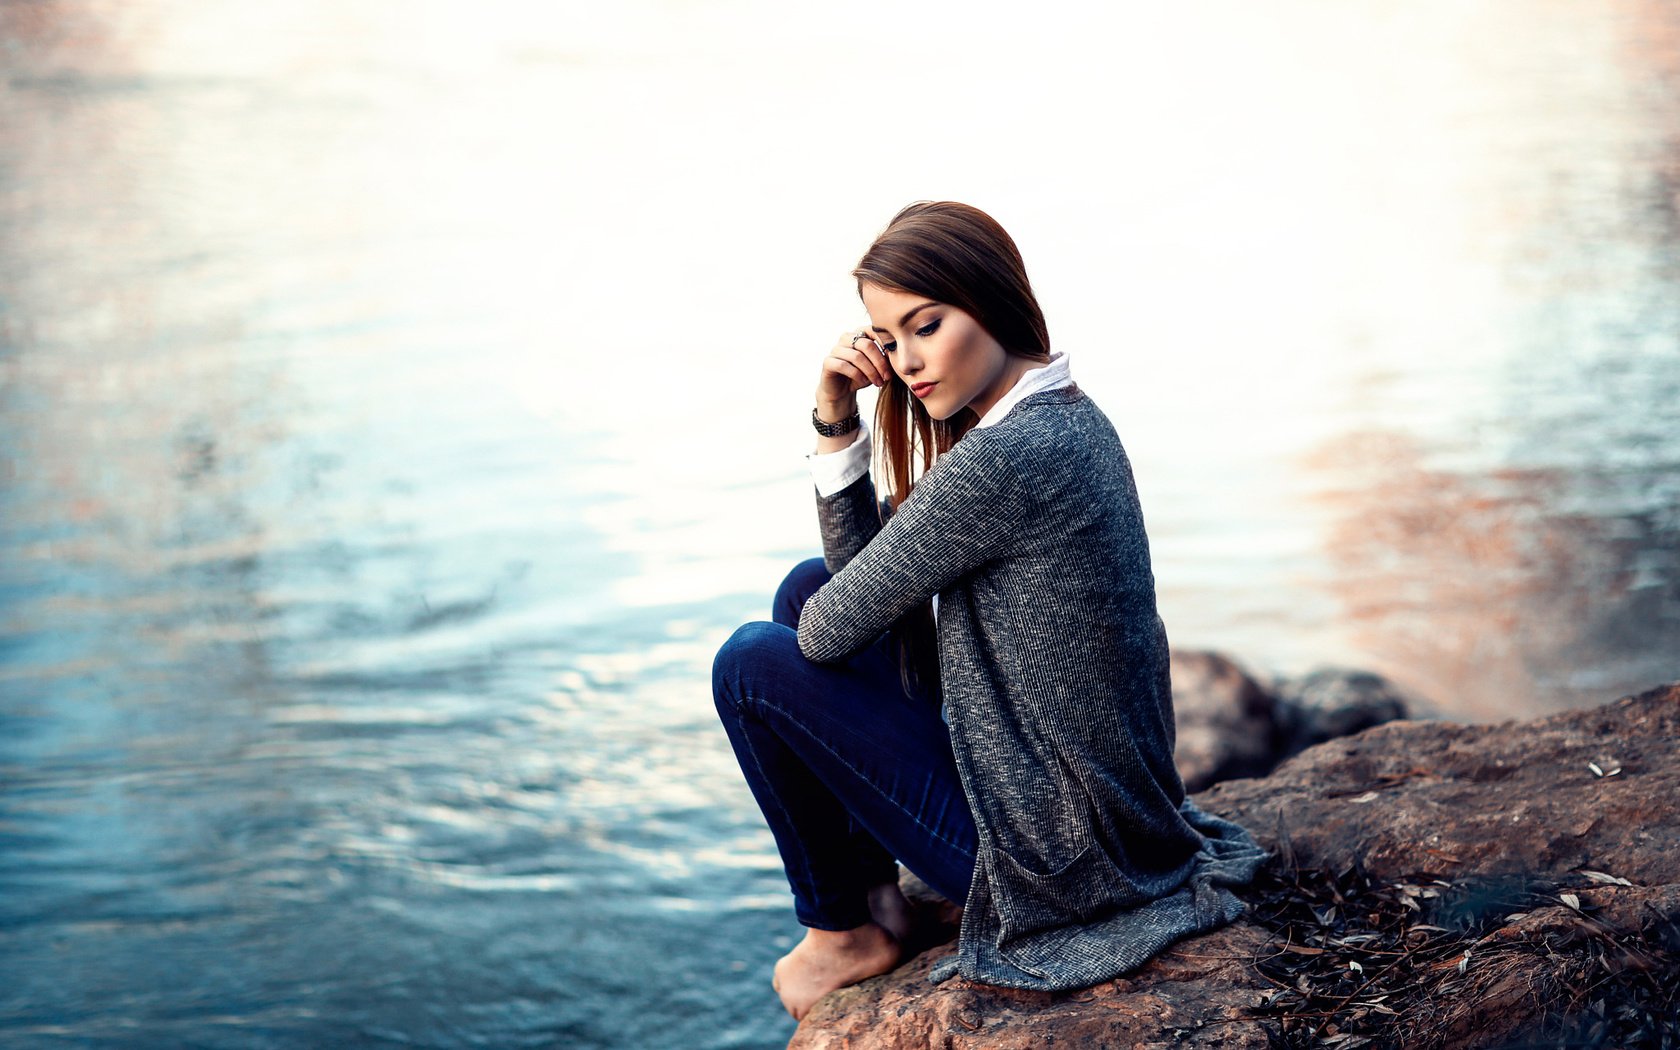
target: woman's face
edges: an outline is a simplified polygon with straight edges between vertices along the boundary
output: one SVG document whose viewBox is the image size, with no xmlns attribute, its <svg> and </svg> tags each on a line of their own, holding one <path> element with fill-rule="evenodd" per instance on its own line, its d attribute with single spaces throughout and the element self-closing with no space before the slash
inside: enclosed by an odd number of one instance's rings
<svg viewBox="0 0 1680 1050">
<path fill-rule="evenodd" d="M 947 420 L 968 406 L 982 417 L 1035 361 L 1008 354 L 971 315 L 956 307 L 908 292 L 863 282 L 860 289 L 875 337 L 893 368 L 934 419 Z"/>
</svg>

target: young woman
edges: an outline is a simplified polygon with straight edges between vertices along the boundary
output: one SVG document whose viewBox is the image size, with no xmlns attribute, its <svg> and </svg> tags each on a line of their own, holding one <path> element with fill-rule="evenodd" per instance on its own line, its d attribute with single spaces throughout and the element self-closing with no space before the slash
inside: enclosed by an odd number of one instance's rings
<svg viewBox="0 0 1680 1050">
<path fill-rule="evenodd" d="M 1066 355 L 1051 353 L 1047 330 L 1014 242 L 992 218 L 966 204 L 918 202 L 898 213 L 853 270 L 870 327 L 841 337 L 822 362 L 813 419 L 819 438 L 811 460 L 825 557 L 797 565 L 776 594 L 773 622 L 747 623 L 722 647 L 714 666 L 714 698 L 742 769 L 776 839 L 806 938 L 777 964 L 773 984 L 796 1019 L 829 991 L 896 967 L 909 921 L 895 861 L 964 909 L 957 950 L 932 975 L 1050 991 L 1092 985 L 1137 967 L 1173 940 L 1231 921 L 1244 907 L 1229 887 L 1247 882 L 1265 855 L 1241 827 L 1201 812 L 1187 799 L 1176 769 L 1166 633 L 1157 612 L 1147 537 L 1127 457 L 1109 421 L 1071 379 Z M 885 504 L 870 480 L 871 438 L 857 414 L 856 393 L 877 386 Z"/>
</svg>

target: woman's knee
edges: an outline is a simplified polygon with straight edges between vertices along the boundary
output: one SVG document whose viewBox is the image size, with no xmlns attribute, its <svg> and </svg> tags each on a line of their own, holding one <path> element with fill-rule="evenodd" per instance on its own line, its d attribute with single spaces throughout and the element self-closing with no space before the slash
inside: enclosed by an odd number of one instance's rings
<svg viewBox="0 0 1680 1050">
<path fill-rule="evenodd" d="M 795 565 L 778 587 L 773 604 L 773 618 L 775 622 L 790 627 L 797 627 L 799 613 L 807 599 L 832 577 L 821 557 L 806 559 Z"/>
<path fill-rule="evenodd" d="M 755 621 L 744 624 L 735 631 L 715 655 L 712 675 L 714 699 L 719 708 L 736 707 L 744 697 L 755 674 L 761 674 L 777 663 L 792 658 L 804 659 L 798 649 L 796 633 L 787 626 L 765 621 Z"/>
</svg>

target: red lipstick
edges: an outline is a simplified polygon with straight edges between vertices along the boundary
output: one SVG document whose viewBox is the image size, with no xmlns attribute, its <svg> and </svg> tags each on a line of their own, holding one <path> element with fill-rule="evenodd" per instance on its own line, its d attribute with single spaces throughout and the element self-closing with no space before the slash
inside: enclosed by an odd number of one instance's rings
<svg viewBox="0 0 1680 1050">
<path fill-rule="evenodd" d="M 918 398 L 925 399 L 926 395 L 937 385 L 937 381 L 913 384 L 910 387 L 911 392 Z"/>
</svg>

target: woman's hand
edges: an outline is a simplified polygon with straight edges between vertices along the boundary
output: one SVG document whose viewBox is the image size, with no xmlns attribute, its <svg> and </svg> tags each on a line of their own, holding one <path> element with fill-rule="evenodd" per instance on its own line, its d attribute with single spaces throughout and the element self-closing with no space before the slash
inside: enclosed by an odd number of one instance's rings
<svg viewBox="0 0 1680 1050">
<path fill-rule="evenodd" d="M 842 334 L 823 360 L 816 392 L 816 406 L 819 418 L 826 422 L 837 422 L 848 417 L 856 411 L 856 392 L 866 386 L 884 386 L 892 377 L 891 367 L 873 339 L 863 332 L 853 330 Z"/>
</svg>

